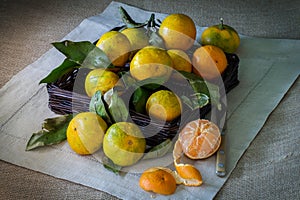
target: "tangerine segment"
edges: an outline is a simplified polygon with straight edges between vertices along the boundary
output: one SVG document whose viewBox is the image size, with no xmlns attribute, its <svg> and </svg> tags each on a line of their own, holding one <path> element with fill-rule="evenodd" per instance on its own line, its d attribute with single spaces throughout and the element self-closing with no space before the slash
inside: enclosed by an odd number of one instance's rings
<svg viewBox="0 0 300 200">
<path fill-rule="evenodd" d="M 181 145 L 183 151 L 185 155 L 192 159 L 203 159 L 208 157 L 214 154 L 218 149 L 221 143 L 221 135 L 218 126 L 211 122 L 207 120 L 202 119 L 198 119 L 188 123 L 181 131 L 178 139 Z"/>
<path fill-rule="evenodd" d="M 154 167 L 148 169 L 144 171 L 140 178 L 139 184 L 141 188 L 147 191 L 152 191 L 159 194 L 168 195 L 172 194 L 176 191 L 176 187 L 177 187 L 176 181 L 172 173 L 172 171 L 166 168 L 158 167 Z"/>
</svg>

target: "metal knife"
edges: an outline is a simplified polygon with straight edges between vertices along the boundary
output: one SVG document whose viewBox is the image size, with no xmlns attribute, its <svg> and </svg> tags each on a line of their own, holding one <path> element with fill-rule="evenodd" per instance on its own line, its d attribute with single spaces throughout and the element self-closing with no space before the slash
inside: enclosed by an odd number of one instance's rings
<svg viewBox="0 0 300 200">
<path fill-rule="evenodd" d="M 224 177 L 226 174 L 226 143 L 225 136 L 227 128 L 227 119 L 225 119 L 224 127 L 223 128 L 221 134 L 221 144 L 218 151 L 217 150 L 216 163 L 216 175 L 220 177 Z"/>
</svg>

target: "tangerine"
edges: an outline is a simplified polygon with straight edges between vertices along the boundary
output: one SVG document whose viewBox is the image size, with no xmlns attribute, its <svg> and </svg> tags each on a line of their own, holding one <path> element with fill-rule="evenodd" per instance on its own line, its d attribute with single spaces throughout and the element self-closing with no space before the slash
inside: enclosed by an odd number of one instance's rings
<svg viewBox="0 0 300 200">
<path fill-rule="evenodd" d="M 141 176 L 139 182 L 140 187 L 145 190 L 147 191 L 151 191 L 159 194 L 168 195 L 172 194 L 176 191 L 177 183 L 176 185 L 176 180 L 173 174 L 172 175 L 172 171 L 166 168 L 158 167 L 153 167 L 144 171 Z"/>
<path fill-rule="evenodd" d="M 146 103 L 146 110 L 149 115 L 149 116 L 153 116 L 158 119 L 164 121 L 171 121 L 177 118 L 181 113 L 181 102 L 179 98 L 172 92 L 168 90 L 160 90 L 151 94 Z"/>
<path fill-rule="evenodd" d="M 93 70 L 88 73 L 85 79 L 85 90 L 88 96 L 91 97 L 93 96 L 96 91 L 100 90 L 102 93 L 103 94 L 115 86 L 119 79 L 118 75 L 115 73 L 114 72 L 103 69 L 98 68 Z"/>
<path fill-rule="evenodd" d="M 121 31 L 121 33 L 122 33 L 127 37 L 130 42 L 131 46 L 131 54 L 130 52 L 129 60 L 131 60 L 135 53 L 139 50 L 149 45 L 149 39 L 146 33 L 146 29 L 144 28 L 128 28 Z"/>
<path fill-rule="evenodd" d="M 137 125 L 133 123 L 127 122 L 117 122 L 109 127 L 104 137 L 103 144 L 103 150 L 106 156 L 112 160 L 114 164 L 121 166 L 129 166 L 135 164 L 144 154 L 146 147 L 146 141 L 143 134 Z"/>
<path fill-rule="evenodd" d="M 218 25 L 211 26 L 204 30 L 201 36 L 201 41 L 202 45 L 212 45 L 216 46 L 220 48 L 225 52 L 229 53 L 233 53 L 236 51 L 240 44 L 240 38 L 236 30 L 230 26 L 223 24 L 223 20 L 221 18 L 221 23 Z"/>
<path fill-rule="evenodd" d="M 173 68 L 176 70 L 181 71 L 192 72 L 192 67 L 191 60 L 187 54 L 183 51 L 178 49 L 171 49 L 167 51 L 168 53 L 171 57 L 173 61 Z"/>
<path fill-rule="evenodd" d="M 104 135 L 107 128 L 106 122 L 99 116 L 95 113 L 91 112 L 84 112 L 78 114 L 71 120 L 69 124 L 66 132 L 68 144 L 69 144 L 72 150 L 81 155 L 88 155 L 93 153 L 97 151 L 102 146 L 103 140 Z"/>
<path fill-rule="evenodd" d="M 205 79 L 209 80 L 214 79 L 218 77 L 224 72 L 227 67 L 227 59 L 225 54 L 221 48 L 211 45 L 206 45 L 198 48 L 194 51 L 192 60 L 193 66 L 193 72 L 198 75 L 199 75 Z"/>
<path fill-rule="evenodd" d="M 118 66 L 120 67 L 124 66 L 127 61 L 128 61 L 129 55 L 131 48 L 130 42 L 127 37 L 123 34 L 117 31 L 111 31 L 104 33 L 100 38 L 96 44 L 96 46 L 100 48 L 107 56 L 110 60 L 114 66 Z"/>
<path fill-rule="evenodd" d="M 167 49 L 176 49 L 187 50 L 192 47 L 195 41 L 196 37 L 196 27 L 194 21 L 188 16 L 184 14 L 176 13 L 178 14 L 171 14 L 169 15 L 163 20 L 159 29 L 159 35 L 163 38 L 165 45 Z"/>
<path fill-rule="evenodd" d="M 172 71 L 173 62 L 172 59 L 167 52 L 167 51 L 161 48 L 153 46 L 147 46 L 137 52 L 133 58 L 130 64 L 130 72 L 131 76 L 138 80 L 143 80 L 149 78 L 160 77 L 167 80 L 170 76 Z"/>
</svg>

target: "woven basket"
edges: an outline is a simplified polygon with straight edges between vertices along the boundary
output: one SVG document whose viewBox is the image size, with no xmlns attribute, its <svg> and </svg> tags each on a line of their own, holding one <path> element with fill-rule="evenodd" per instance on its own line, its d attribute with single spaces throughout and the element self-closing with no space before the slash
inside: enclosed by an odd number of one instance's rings
<svg viewBox="0 0 300 200">
<path fill-rule="evenodd" d="M 57 114 L 68 114 L 88 111 L 89 109 L 90 98 L 85 94 L 84 90 L 74 92 L 73 89 L 75 78 L 76 80 L 76 84 L 82 82 L 84 85 L 84 80 L 78 80 L 76 79 L 79 69 L 75 69 L 64 75 L 58 80 L 56 82 L 47 84 L 47 89 L 49 96 L 49 108 Z M 135 112 L 132 108 L 129 109 L 131 120 L 135 123 L 140 126 L 146 138 L 146 142 L 149 147 L 152 147 L 168 139 L 172 139 L 176 136 L 181 125 L 199 117 L 204 118 L 210 110 L 211 106 L 209 104 L 198 110 L 193 111 L 188 109 L 182 109 L 186 111 L 178 118 L 170 122 L 163 123 L 151 121 L 147 115 Z M 226 54 L 228 66 L 222 76 L 226 93 L 227 93 L 236 86 L 239 84 L 238 76 L 239 59 L 237 55 L 233 54 Z M 87 74 L 90 70 L 81 68 L 80 73 Z M 80 88 L 84 88 L 83 84 Z M 152 133 L 156 133 L 155 135 L 151 135 Z"/>
</svg>

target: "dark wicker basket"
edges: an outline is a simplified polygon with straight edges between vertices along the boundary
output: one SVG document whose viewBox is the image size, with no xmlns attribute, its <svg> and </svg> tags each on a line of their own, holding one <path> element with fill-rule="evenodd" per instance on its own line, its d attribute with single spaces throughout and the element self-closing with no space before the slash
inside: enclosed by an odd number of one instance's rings
<svg viewBox="0 0 300 200">
<path fill-rule="evenodd" d="M 57 114 L 66 114 L 84 112 L 89 110 L 90 98 L 85 94 L 84 90 L 78 91 L 73 91 L 74 82 L 78 72 L 79 72 L 79 69 L 74 69 L 62 76 L 60 79 L 53 83 L 47 84 L 47 88 L 49 96 L 49 108 Z M 175 137 L 181 125 L 187 122 L 200 117 L 204 118 L 210 110 L 210 104 L 198 110 L 194 111 L 186 109 L 184 109 L 186 113 L 182 113 L 182 116 L 172 121 L 161 124 L 160 122 L 155 122 L 151 121 L 147 115 L 135 112 L 133 109 L 130 109 L 131 120 L 135 123 L 140 126 L 145 136 L 148 147 L 152 147 L 162 142 L 167 139 L 171 139 Z M 238 73 L 239 59 L 237 55 L 233 54 L 226 54 L 228 62 L 228 66 L 222 76 L 225 88 L 226 93 L 227 93 L 236 86 L 237 86 L 239 82 L 238 77 Z M 81 68 L 80 73 L 87 74 L 89 70 Z M 84 80 L 77 80 L 76 78 L 76 83 L 80 82 L 84 84 Z M 156 135 L 150 135 L 153 133 L 157 133 Z M 83 84 L 80 88 L 84 88 Z"/>
</svg>

